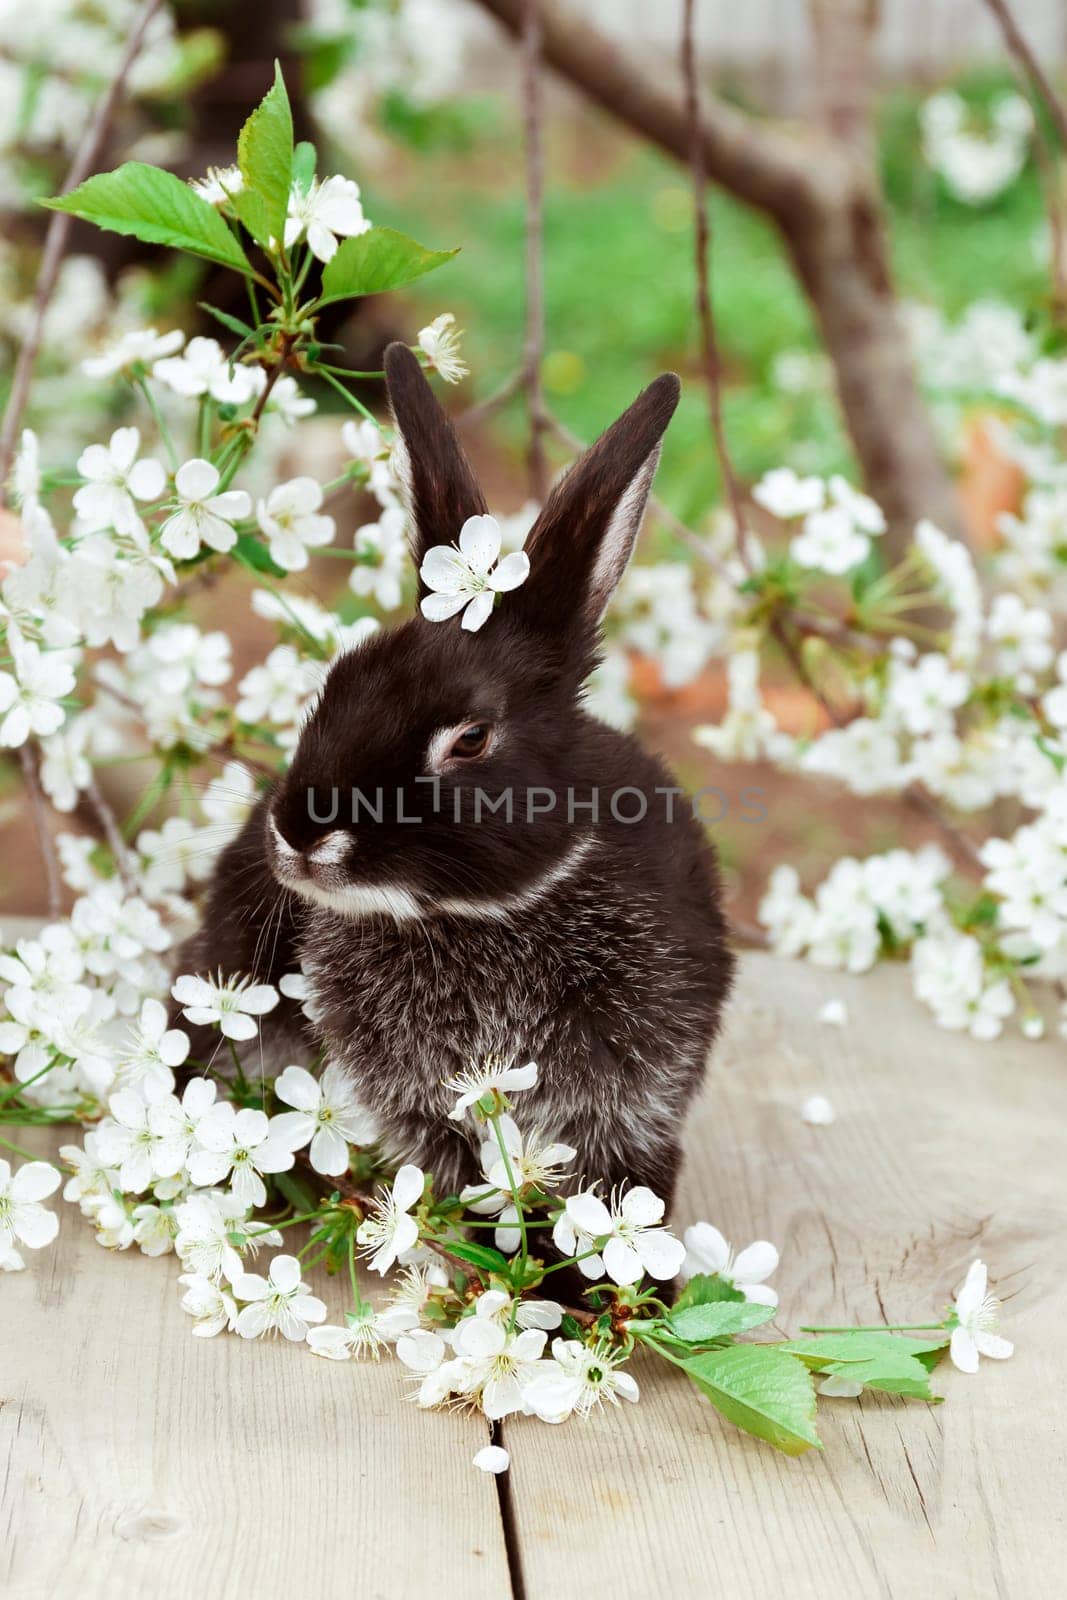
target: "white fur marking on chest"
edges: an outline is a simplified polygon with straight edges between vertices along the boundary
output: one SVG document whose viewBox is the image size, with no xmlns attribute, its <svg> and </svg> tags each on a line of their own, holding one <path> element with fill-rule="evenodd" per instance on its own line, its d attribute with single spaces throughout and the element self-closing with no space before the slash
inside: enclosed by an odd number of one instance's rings
<svg viewBox="0 0 1067 1600">
<path fill-rule="evenodd" d="M 578 839 L 558 862 L 538 879 L 521 891 L 492 900 L 467 900 L 459 898 L 438 902 L 436 908 L 438 912 L 448 915 L 504 920 L 535 905 L 557 885 L 571 877 L 595 846 L 595 837 L 590 834 Z"/>
<path fill-rule="evenodd" d="M 291 886 L 311 901 L 346 917 L 354 918 L 382 915 L 388 916 L 397 921 L 418 919 L 422 914 L 416 898 L 405 890 L 389 886 L 385 887 L 350 885 L 335 889 L 328 889 L 307 881 Z"/>
</svg>

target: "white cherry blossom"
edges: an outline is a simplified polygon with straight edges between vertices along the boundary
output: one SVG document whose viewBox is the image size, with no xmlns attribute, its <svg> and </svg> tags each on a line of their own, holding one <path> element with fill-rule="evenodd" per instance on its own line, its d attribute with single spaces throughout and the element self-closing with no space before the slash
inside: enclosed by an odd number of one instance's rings
<svg viewBox="0 0 1067 1600">
<path fill-rule="evenodd" d="M 977 1260 L 971 1264 L 963 1284 L 955 1299 L 954 1313 L 956 1320 L 950 1338 L 950 1356 L 955 1366 L 966 1373 L 977 1373 L 980 1356 L 1001 1360 L 1012 1356 L 1014 1345 L 998 1334 L 1000 1302 L 988 1289 L 988 1273 L 984 1262 Z"/>
<path fill-rule="evenodd" d="M 455 327 L 456 318 L 452 313 L 443 313 L 418 332 L 417 344 L 431 369 L 436 371 L 445 382 L 452 384 L 459 382 L 468 375 L 469 369 L 460 356 L 460 343 L 461 331 Z"/>
<path fill-rule="evenodd" d="M 597 1254 L 578 1264 L 586 1276 L 600 1276 L 605 1272 L 619 1286 L 634 1284 L 646 1273 L 659 1280 L 673 1279 L 681 1270 L 686 1253 L 684 1245 L 661 1225 L 665 1210 L 664 1202 L 645 1186 L 636 1186 L 612 1202 L 611 1210 L 591 1189 L 567 1198 L 565 1210 L 553 1228 L 553 1239 L 559 1249 L 569 1256 L 596 1247 Z"/>
<path fill-rule="evenodd" d="M 359 186 L 352 180 L 333 175 L 320 183 L 313 181 L 305 191 L 295 184 L 291 190 L 284 232 L 285 249 L 289 250 L 305 235 L 310 251 L 323 263 L 330 261 L 338 249 L 338 237 L 359 235 L 370 229 L 371 223 L 364 215 L 361 203 Z"/>
<path fill-rule="evenodd" d="M 39 1203 L 55 1192 L 62 1180 L 61 1175 L 55 1167 L 43 1161 L 27 1161 L 13 1175 L 10 1162 L 0 1157 L 0 1252 L 5 1270 L 19 1270 L 24 1264 L 16 1245 L 20 1244 L 34 1250 L 42 1248 L 53 1241 L 58 1233 L 59 1217 Z"/>
<path fill-rule="evenodd" d="M 158 359 L 175 354 L 184 345 L 184 334 L 178 329 L 160 335 L 154 327 L 143 329 L 133 329 L 127 332 L 112 346 L 96 356 L 84 359 L 81 364 L 81 371 L 90 378 L 106 378 L 122 373 L 130 376 L 135 370 L 151 367 Z"/>
<path fill-rule="evenodd" d="M 217 341 L 209 337 L 197 336 L 190 340 L 181 355 L 168 357 L 156 362 L 153 368 L 153 376 L 183 398 L 195 399 L 206 395 L 219 404 L 244 405 L 256 395 L 260 386 L 259 369 L 237 363 L 233 364 Z"/>
<path fill-rule="evenodd" d="M 270 558 L 286 571 L 303 571 L 308 565 L 308 551 L 330 543 L 334 537 L 335 525 L 333 518 L 320 512 L 323 499 L 323 490 L 314 478 L 303 476 L 275 486 L 265 500 L 258 501 L 257 516 L 260 528 L 267 537 Z"/>
<path fill-rule="evenodd" d="M 218 469 L 206 460 L 195 458 L 184 463 L 178 470 L 175 480 L 178 507 L 164 523 L 159 537 L 164 548 L 179 559 L 192 559 L 203 545 L 219 553 L 229 552 L 237 541 L 237 533 L 233 524 L 251 514 L 251 499 L 244 490 L 217 491 L 220 480 Z"/>
<path fill-rule="evenodd" d="M 195 1025 L 217 1025 L 226 1038 L 236 1041 L 246 1041 L 256 1037 L 258 1030 L 257 1018 L 268 1013 L 277 1006 L 279 995 L 271 985 L 253 984 L 249 979 L 237 977 L 224 981 L 221 976 L 216 980 L 190 975 L 182 975 L 173 983 L 171 994 L 183 1007 L 186 1018 Z"/>
<path fill-rule="evenodd" d="M 535 1086 L 538 1076 L 537 1063 L 530 1062 L 520 1067 L 499 1059 L 489 1058 L 481 1066 L 473 1065 L 466 1071 L 446 1081 L 444 1085 L 445 1090 L 458 1097 L 448 1114 L 451 1120 L 461 1120 L 469 1109 L 476 1106 L 479 1100 L 492 1093 L 507 1094 L 516 1092 Z"/>
<path fill-rule="evenodd" d="M 543 1363 L 544 1370 L 525 1387 L 524 1398 L 526 1407 L 543 1421 L 558 1424 L 573 1414 L 586 1418 L 606 1401 L 616 1407 L 621 1399 L 634 1403 L 640 1398 L 637 1381 L 621 1367 L 622 1355 L 603 1342 L 591 1347 L 576 1340 L 555 1339 L 550 1351 L 554 1364 Z"/>
<path fill-rule="evenodd" d="M 254 1274 L 240 1274 L 232 1282 L 234 1299 L 245 1303 L 237 1316 L 236 1332 L 245 1339 L 258 1338 L 276 1331 L 289 1341 L 305 1341 L 310 1325 L 323 1322 L 327 1313 L 325 1304 L 310 1292 L 302 1279 L 300 1262 L 291 1255 L 278 1255 L 271 1261 L 267 1278 Z"/>
<path fill-rule="evenodd" d="M 291 1064 L 275 1079 L 275 1095 L 295 1110 L 275 1116 L 272 1126 L 277 1134 L 292 1141 L 294 1150 L 310 1143 L 309 1157 L 314 1170 L 325 1175 L 340 1175 L 348 1170 L 350 1145 L 365 1145 L 373 1142 L 379 1134 L 375 1120 L 361 1105 L 353 1083 L 342 1067 L 331 1063 L 326 1066 L 320 1078 L 316 1079 L 303 1067 Z"/>
<path fill-rule="evenodd" d="M 166 481 L 163 465 L 153 458 L 138 459 L 141 435 L 136 427 L 124 427 L 113 431 L 108 446 L 93 444 L 87 447 L 78 458 L 77 469 L 84 482 L 73 497 L 74 508 L 89 531 L 112 529 L 144 542 L 144 527 L 135 503 L 156 501 L 163 495 Z"/>
<path fill-rule="evenodd" d="M 326 1325 L 310 1329 L 307 1335 L 307 1343 L 314 1354 L 337 1361 L 368 1356 L 379 1360 L 381 1348 L 395 1343 L 398 1338 L 418 1327 L 418 1314 L 402 1307 L 390 1306 L 378 1312 L 366 1304 L 360 1311 L 347 1313 L 344 1326 Z"/>
<path fill-rule="evenodd" d="M 211 1187 L 228 1181 L 236 1198 L 246 1206 L 263 1206 L 267 1199 L 267 1191 L 262 1176 L 290 1170 L 294 1164 L 294 1147 L 290 1133 L 276 1128 L 277 1119 L 269 1119 L 262 1111 L 250 1108 L 236 1109 L 230 1101 L 223 1101 L 214 1106 L 197 1124 L 197 1137 L 201 1147 L 188 1155 L 188 1170 L 192 1182 L 199 1187 Z"/>
<path fill-rule="evenodd" d="M 688 1279 L 699 1273 L 717 1275 L 729 1282 L 749 1301 L 770 1306 L 778 1305 L 778 1294 L 764 1282 L 777 1268 L 780 1256 L 774 1245 L 764 1240 L 759 1240 L 735 1254 L 719 1230 L 704 1220 L 688 1227 L 684 1232 L 685 1256 L 682 1268 L 682 1277 Z"/>
<path fill-rule="evenodd" d="M 74 691 L 76 679 L 71 660 L 65 653 L 44 650 L 36 644 L 21 637 L 16 629 L 9 625 L 8 642 L 15 670 L 14 674 L 0 670 L 0 746 L 11 748 L 23 745 L 33 735 L 44 737 L 56 733 L 63 722 L 65 711 L 59 702 Z"/>
<path fill-rule="evenodd" d="M 418 1225 L 411 1213 L 422 1197 L 425 1181 L 423 1171 L 413 1164 L 405 1164 L 398 1171 L 391 1187 L 379 1189 L 376 1201 L 376 1212 L 358 1225 L 357 1240 L 369 1258 L 370 1269 L 384 1275 L 398 1258 L 414 1247 L 418 1239 Z"/>
<path fill-rule="evenodd" d="M 422 615 L 430 621 L 441 622 L 462 611 L 461 627 L 467 631 L 478 631 L 491 616 L 496 594 L 513 590 L 525 582 L 530 570 L 529 558 L 524 551 L 515 551 L 500 559 L 501 533 L 495 518 L 486 514 L 467 518 L 459 534 L 458 547 L 444 545 L 432 547 L 425 555 L 420 568 L 420 577 L 430 592 L 419 602 Z"/>
</svg>

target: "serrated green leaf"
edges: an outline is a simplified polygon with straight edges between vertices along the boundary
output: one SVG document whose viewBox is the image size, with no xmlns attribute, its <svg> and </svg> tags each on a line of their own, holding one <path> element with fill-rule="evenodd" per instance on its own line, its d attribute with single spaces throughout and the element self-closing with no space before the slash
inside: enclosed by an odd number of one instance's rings
<svg viewBox="0 0 1067 1600">
<path fill-rule="evenodd" d="M 292 180 L 293 158 L 293 126 L 288 96 L 280 66 L 276 61 L 274 83 L 260 104 L 244 123 L 238 138 L 238 163 L 244 186 L 233 201 L 238 216 L 259 244 L 266 246 L 272 238 L 280 243 L 283 236 Z"/>
<path fill-rule="evenodd" d="M 365 233 L 343 240 L 335 254 L 323 270 L 320 304 L 392 290 L 413 281 L 440 266 L 456 254 L 457 250 L 431 251 L 404 235 L 389 228 L 372 228 Z"/>
<path fill-rule="evenodd" d="M 773 1345 L 739 1344 L 699 1354 L 678 1362 L 701 1391 L 727 1419 L 789 1455 L 798 1455 L 810 1448 L 822 1448 L 814 1426 L 816 1399 L 811 1374 L 802 1362 Z"/>
<path fill-rule="evenodd" d="M 700 1343 L 747 1331 L 772 1320 L 776 1313 L 776 1307 L 742 1301 L 719 1300 L 674 1309 L 667 1320 L 670 1331 L 678 1338 L 689 1343 Z"/>
<path fill-rule="evenodd" d="M 863 1362 L 880 1359 L 892 1359 L 901 1355 L 912 1357 L 928 1352 L 942 1351 L 950 1339 L 947 1332 L 930 1339 L 919 1339 L 882 1331 L 856 1330 L 783 1343 L 777 1348 L 797 1357 L 818 1370 L 832 1363 Z"/>
<path fill-rule="evenodd" d="M 86 220 L 105 230 L 132 236 L 144 241 L 180 249 L 247 274 L 251 269 L 237 240 L 216 210 L 173 174 L 139 162 L 128 162 L 112 172 L 93 176 L 68 194 L 43 201 L 44 205 Z"/>
<path fill-rule="evenodd" d="M 718 1275 L 696 1274 L 688 1283 L 676 1299 L 674 1306 L 675 1313 L 689 1306 L 723 1302 L 744 1302 L 744 1295 L 729 1282 Z"/>
<path fill-rule="evenodd" d="M 486 1271 L 507 1274 L 511 1268 L 507 1258 L 500 1252 L 490 1247 L 466 1241 L 450 1241 L 447 1245 L 448 1253 Z"/>
<path fill-rule="evenodd" d="M 824 1375 L 839 1376 L 868 1388 L 912 1398 L 936 1401 L 940 1398 L 933 1394 L 929 1385 L 929 1372 L 920 1360 L 906 1354 L 873 1358 L 868 1361 L 847 1361 L 830 1363 L 822 1369 Z"/>
<path fill-rule="evenodd" d="M 252 533 L 239 534 L 231 552 L 238 562 L 250 570 L 278 578 L 285 578 L 288 574 L 272 560 L 266 546 Z"/>
<path fill-rule="evenodd" d="M 206 302 L 198 302 L 198 307 L 242 339 L 254 339 L 257 331 L 240 319 Z"/>
</svg>

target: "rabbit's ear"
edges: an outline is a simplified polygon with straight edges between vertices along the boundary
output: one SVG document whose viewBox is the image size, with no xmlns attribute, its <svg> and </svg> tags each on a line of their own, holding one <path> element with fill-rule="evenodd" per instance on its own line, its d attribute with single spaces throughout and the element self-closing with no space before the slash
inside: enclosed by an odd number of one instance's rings
<svg viewBox="0 0 1067 1600">
<path fill-rule="evenodd" d="M 488 508 L 452 427 L 424 375 L 416 357 L 406 345 L 396 341 L 387 348 L 384 359 L 388 395 L 398 436 L 392 455 L 404 495 L 409 518 L 412 553 L 417 570 L 427 552 L 432 546 L 454 544 L 467 517 L 484 514 Z"/>
<path fill-rule="evenodd" d="M 529 621 L 552 627 L 576 625 L 582 634 L 594 633 L 634 548 L 659 457 L 662 438 L 678 403 L 680 384 L 676 375 L 667 373 L 655 380 L 557 483 L 524 546 L 531 561 L 531 574 L 520 591 Z"/>
</svg>

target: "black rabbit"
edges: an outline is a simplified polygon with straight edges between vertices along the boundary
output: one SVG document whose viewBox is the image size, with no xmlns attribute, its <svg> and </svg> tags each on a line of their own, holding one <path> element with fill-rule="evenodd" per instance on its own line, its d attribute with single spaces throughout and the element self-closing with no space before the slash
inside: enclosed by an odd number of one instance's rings
<svg viewBox="0 0 1067 1600">
<path fill-rule="evenodd" d="M 699 1084 L 733 974 L 713 853 L 667 769 L 630 737 L 605 726 L 582 709 L 582 685 L 597 661 L 600 620 L 634 547 L 664 434 L 678 400 L 679 380 L 668 374 L 653 382 L 556 486 L 527 540 L 530 576 L 502 598 L 479 632 L 417 616 L 336 659 L 289 769 L 219 860 L 201 930 L 182 952 L 180 971 L 245 972 L 272 983 L 302 965 L 310 983 L 312 1025 L 291 1001 L 264 1020 L 264 1043 L 277 1067 L 319 1049 L 345 1067 L 380 1124 L 389 1154 L 432 1171 L 441 1195 L 478 1176 L 475 1126 L 449 1121 L 446 1080 L 488 1057 L 539 1063 L 538 1083 L 515 1102 L 517 1120 L 576 1147 L 575 1173 L 588 1182 L 646 1184 L 670 1203 L 679 1165 L 683 1119 Z M 454 544 L 466 519 L 486 513 L 485 502 L 448 422 L 408 348 L 393 344 L 385 360 L 417 566 L 433 546 Z"/>
</svg>

